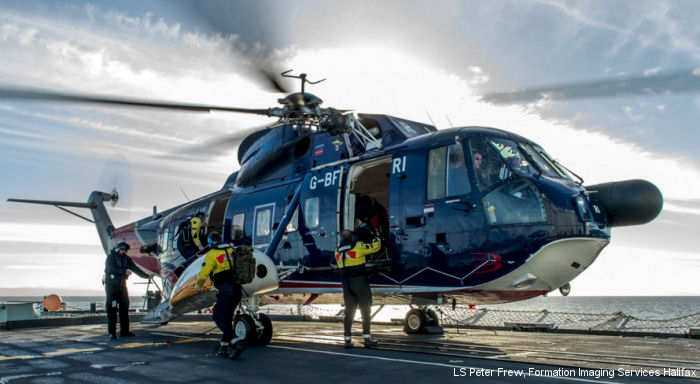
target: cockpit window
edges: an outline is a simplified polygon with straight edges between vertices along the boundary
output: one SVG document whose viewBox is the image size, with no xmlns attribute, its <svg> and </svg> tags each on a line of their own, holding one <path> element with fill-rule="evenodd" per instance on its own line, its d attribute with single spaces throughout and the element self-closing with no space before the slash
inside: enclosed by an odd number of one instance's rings
<svg viewBox="0 0 700 384">
<path fill-rule="evenodd" d="M 499 176 L 500 170 L 506 167 L 502 159 L 483 137 L 473 137 L 469 139 L 471 150 L 472 163 L 476 179 L 477 188 L 482 191 L 488 189 L 499 180 Z"/>
<path fill-rule="evenodd" d="M 482 200 L 482 204 L 488 221 L 490 225 L 524 224 L 531 223 L 538 223 L 546 221 L 546 211 L 541 197 L 537 189 L 532 182 L 524 178 L 517 178 L 498 187 L 484 196 Z"/>
<path fill-rule="evenodd" d="M 488 140 L 491 145 L 499 154 L 508 165 L 508 169 L 504 168 L 499 171 L 499 178 L 504 179 L 511 176 L 511 172 L 515 172 L 519 174 L 536 174 L 537 170 L 528 162 L 526 158 L 520 150 L 515 142 L 510 140 L 497 138 L 492 138 Z"/>
<path fill-rule="evenodd" d="M 566 179 L 573 180 L 572 175 L 562 167 L 558 166 L 556 161 L 544 151 L 541 147 L 533 146 L 533 147 L 537 152 L 557 173 L 561 177 Z"/>
<path fill-rule="evenodd" d="M 556 169 L 552 163 L 540 154 L 543 151 L 535 149 L 535 148 L 529 144 L 520 144 L 520 145 L 534 162 L 536 166 L 544 175 L 552 177 L 562 177 L 556 170 Z"/>
</svg>

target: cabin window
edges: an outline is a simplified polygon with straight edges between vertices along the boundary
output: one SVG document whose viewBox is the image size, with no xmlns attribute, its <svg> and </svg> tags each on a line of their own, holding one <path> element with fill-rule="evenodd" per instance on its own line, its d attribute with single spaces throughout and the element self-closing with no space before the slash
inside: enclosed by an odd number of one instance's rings
<svg viewBox="0 0 700 384">
<path fill-rule="evenodd" d="M 162 253 L 168 250 L 168 245 L 170 237 L 169 236 L 169 232 L 170 232 L 169 228 L 165 228 L 161 234 L 160 240 L 159 242 Z"/>
<path fill-rule="evenodd" d="M 499 187 L 490 192 L 483 197 L 482 201 L 485 214 L 490 225 L 520 224 L 527 223 L 537 223 L 546 221 L 546 211 L 541 197 L 537 189 L 530 181 L 523 178 L 518 178 Z"/>
<path fill-rule="evenodd" d="M 256 226 L 255 233 L 256 237 L 264 237 L 270 235 L 271 229 L 272 208 L 266 208 L 257 211 L 256 216 Z"/>
<path fill-rule="evenodd" d="M 438 199 L 453 196 L 458 196 L 470 193 L 470 186 L 463 149 L 461 144 L 451 144 L 453 145 L 431 149 L 428 158 L 428 181 L 427 196 L 428 200 Z"/>
<path fill-rule="evenodd" d="M 299 212 L 298 206 L 294 211 L 292 216 L 285 230 L 285 233 L 288 233 L 297 231 L 298 221 L 298 210 Z M 285 213 L 286 211 L 288 207 L 289 206 L 285 207 Z"/>
<path fill-rule="evenodd" d="M 312 197 L 314 198 L 307 199 L 304 204 L 304 220 L 306 228 L 314 228 L 319 226 L 319 197 Z"/>
<path fill-rule="evenodd" d="M 242 240 L 245 234 L 244 229 L 245 213 L 240 213 L 233 216 L 232 222 L 231 235 L 233 241 Z"/>
</svg>

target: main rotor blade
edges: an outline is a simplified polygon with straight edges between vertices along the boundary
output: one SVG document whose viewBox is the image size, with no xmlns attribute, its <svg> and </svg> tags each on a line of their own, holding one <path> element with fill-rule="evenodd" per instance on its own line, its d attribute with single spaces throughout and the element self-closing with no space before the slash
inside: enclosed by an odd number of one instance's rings
<svg viewBox="0 0 700 384">
<path fill-rule="evenodd" d="M 210 156 L 223 155 L 230 151 L 235 147 L 240 145 L 243 140 L 255 132 L 267 129 L 270 124 L 245 129 L 224 135 L 222 135 L 199 144 L 190 145 L 173 150 L 166 154 L 162 155 L 162 158 L 187 160 L 195 158 L 201 158 L 204 156 Z"/>
<path fill-rule="evenodd" d="M 230 52 L 232 62 L 242 62 L 246 64 L 244 69 L 254 82 L 269 92 L 288 94 L 292 92 L 288 79 L 283 79 L 280 74 L 284 70 L 274 58 L 273 51 L 281 46 L 280 38 L 285 35 L 279 31 L 279 21 L 273 13 L 284 13 L 274 1 L 241 2 L 224 2 L 217 3 L 196 1 L 197 2 L 179 2 L 179 6 L 189 14 L 198 18 L 213 31 L 223 36 L 236 36 L 235 44 Z"/>
<path fill-rule="evenodd" d="M 508 104 L 538 101 L 544 98 L 552 100 L 562 100 L 586 98 L 629 96 L 648 96 L 695 92 L 700 91 L 700 69 L 695 70 L 614 80 L 605 80 L 548 86 L 508 92 L 491 93 L 482 97 L 483 101 L 499 104 Z"/>
<path fill-rule="evenodd" d="M 22 88 L 4 87 L 0 86 L 0 99 L 27 100 L 31 100 L 55 102 L 73 102 L 128 106 L 180 110 L 198 112 L 206 112 L 217 111 L 243 113 L 269 116 L 269 109 L 254 109 L 231 107 L 190 104 L 168 102 L 139 99 L 134 99 L 120 98 L 108 96 L 99 96 L 68 93 L 46 90 L 27 88 Z"/>
<path fill-rule="evenodd" d="M 281 72 L 276 65 L 270 64 L 266 65 L 261 63 L 255 63 L 253 66 L 258 72 L 267 82 L 267 88 L 273 91 L 281 93 L 288 94 L 292 92 L 290 88 L 284 84 L 284 81 L 281 75 L 282 70 Z"/>
</svg>

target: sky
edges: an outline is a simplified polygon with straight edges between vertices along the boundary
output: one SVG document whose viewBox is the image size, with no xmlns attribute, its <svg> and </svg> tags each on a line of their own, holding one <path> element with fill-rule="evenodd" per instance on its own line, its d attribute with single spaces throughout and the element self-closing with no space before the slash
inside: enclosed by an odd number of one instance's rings
<svg viewBox="0 0 700 384">
<path fill-rule="evenodd" d="M 308 73 L 310 80 L 328 79 L 307 89 L 324 100 L 324 105 L 370 113 L 383 113 L 434 124 L 439 128 L 475 125 L 503 128 L 532 139 L 591 184 L 639 178 L 654 182 L 664 194 L 664 209 L 654 222 L 641 226 L 612 229 L 612 241 L 595 263 L 572 282 L 572 295 L 700 295 L 700 250 L 696 242 L 700 227 L 700 93 L 667 93 L 659 95 L 567 100 L 546 99 L 507 105 L 484 101 L 485 94 L 555 84 L 648 77 L 682 72 L 700 76 L 700 3 L 693 1 L 362 1 L 232 1 L 27 1 L 0 2 L 0 84 L 93 94 L 252 108 L 271 108 L 282 95 L 270 91 L 250 63 L 276 63 L 274 67 Z M 92 190 L 119 188 L 121 201 L 109 211 L 117 226 L 149 215 L 155 204 L 160 211 L 221 188 L 227 176 L 238 168 L 235 147 L 224 151 L 201 151 L 201 145 L 220 137 L 274 122 L 266 117 L 224 113 L 209 114 L 60 103 L 0 101 L 0 287 L 46 287 L 48 291 L 63 288 L 99 289 L 105 258 L 93 225 L 51 207 L 7 203 L 6 198 L 85 201 Z M 146 288 L 132 277 L 130 294 L 142 293 Z"/>
</svg>

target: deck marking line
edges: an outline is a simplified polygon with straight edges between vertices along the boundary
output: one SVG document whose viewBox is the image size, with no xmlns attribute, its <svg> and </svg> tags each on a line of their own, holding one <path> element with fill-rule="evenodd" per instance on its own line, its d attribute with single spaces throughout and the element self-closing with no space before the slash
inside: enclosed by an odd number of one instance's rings
<svg viewBox="0 0 700 384">
<path fill-rule="evenodd" d="M 494 372 L 497 370 L 488 368 L 458 365 L 453 365 L 441 363 L 427 362 L 412 360 L 363 355 L 337 352 L 317 350 L 302 348 L 272 345 L 267 345 L 266 348 L 272 348 L 292 350 L 340 356 L 346 356 L 356 358 L 361 358 L 397 362 L 444 367 L 453 368 L 462 368 L 480 370 L 486 370 Z M 615 382 L 568 377 L 553 376 L 531 375 L 534 377 L 551 379 L 556 380 L 565 380 L 590 383 L 597 383 L 616 384 Z"/>
</svg>

